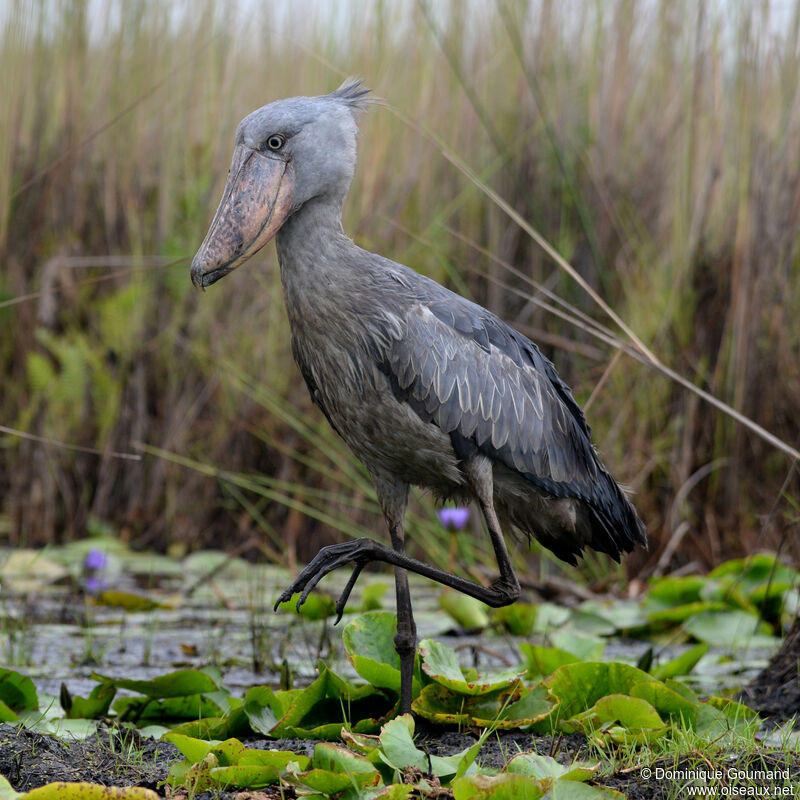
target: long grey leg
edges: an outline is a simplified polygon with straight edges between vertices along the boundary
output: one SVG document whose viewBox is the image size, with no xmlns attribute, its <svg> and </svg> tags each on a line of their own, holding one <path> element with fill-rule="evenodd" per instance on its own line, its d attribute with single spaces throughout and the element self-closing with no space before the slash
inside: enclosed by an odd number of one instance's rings
<svg viewBox="0 0 800 800">
<path fill-rule="evenodd" d="M 514 571 L 493 503 L 493 470 L 491 461 L 483 456 L 477 455 L 466 461 L 464 470 L 484 515 L 496 557 L 499 571 L 499 579 L 492 584 L 492 588 L 500 591 L 509 598 L 508 604 L 519 598 L 520 588 L 518 579 Z"/>
<path fill-rule="evenodd" d="M 402 684 L 410 705 L 411 675 L 416 635 L 411 608 L 406 571 L 411 571 L 480 600 L 493 607 L 509 605 L 518 599 L 520 592 L 519 582 L 514 572 L 493 503 L 493 479 L 491 462 L 483 456 L 474 456 L 465 462 L 465 472 L 484 514 L 498 564 L 499 579 L 487 587 L 406 556 L 404 549 L 403 519 L 407 500 L 408 486 L 389 479 L 381 480 L 374 476 L 377 491 L 392 537 L 392 549 L 372 539 L 364 538 L 335 544 L 323 548 L 276 601 L 275 608 L 299 592 L 298 609 L 322 578 L 333 570 L 350 565 L 353 569 L 352 575 L 337 603 L 337 610 L 340 616 L 361 569 L 367 563 L 379 561 L 395 566 L 398 606 L 398 634 L 396 646 L 401 658 L 401 674 L 408 677 Z"/>
<path fill-rule="evenodd" d="M 411 713 L 413 670 L 417 639 L 409 587 L 407 570 L 400 566 L 395 566 L 395 576 L 397 619 L 397 632 L 394 642 L 401 664 L 401 684 L 400 713 Z M 404 520 L 408 497 L 408 485 L 382 477 L 373 476 L 378 496 L 389 530 L 393 549 L 398 554 L 405 555 L 405 541 Z"/>
</svg>

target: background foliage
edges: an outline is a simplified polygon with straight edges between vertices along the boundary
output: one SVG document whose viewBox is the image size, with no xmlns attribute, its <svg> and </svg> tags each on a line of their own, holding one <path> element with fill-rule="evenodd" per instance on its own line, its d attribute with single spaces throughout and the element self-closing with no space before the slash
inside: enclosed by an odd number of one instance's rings
<svg viewBox="0 0 800 800">
<path fill-rule="evenodd" d="M 618 2 L 435 2 L 163 3 L 152 0 L 15 0 L 0 15 L 0 69 L 5 76 L 0 116 L 0 424 L 41 437 L 100 451 L 100 455 L 10 436 L 0 437 L 0 537 L 13 544 L 38 544 L 82 536 L 103 520 L 135 545 L 182 548 L 265 541 L 267 555 L 305 557 L 327 537 L 381 529 L 369 484 L 312 408 L 291 361 L 274 247 L 204 295 L 191 290 L 187 264 L 203 237 L 224 183 L 236 123 L 248 111 L 278 97 L 329 92 L 349 74 L 362 75 L 385 102 L 363 118 L 359 165 L 344 224 L 360 244 L 402 261 L 483 303 L 536 340 L 585 403 L 599 449 L 619 480 L 632 486 L 654 545 L 628 562 L 632 570 L 696 561 L 703 565 L 778 542 L 797 519 L 798 482 L 787 457 L 688 392 L 546 308 L 548 290 L 605 325 L 602 312 L 519 228 L 442 154 L 446 146 L 553 243 L 665 363 L 791 444 L 800 441 L 800 291 L 797 224 L 800 213 L 800 7 L 765 3 Z M 418 531 L 432 525 L 426 506 L 417 504 Z M 137 442 L 151 446 L 139 462 L 114 454 L 139 452 Z"/>
</svg>

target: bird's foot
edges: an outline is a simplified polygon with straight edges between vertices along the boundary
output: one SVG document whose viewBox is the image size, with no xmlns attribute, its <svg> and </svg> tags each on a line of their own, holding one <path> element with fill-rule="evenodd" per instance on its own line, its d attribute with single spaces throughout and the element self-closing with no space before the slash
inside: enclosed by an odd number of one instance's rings
<svg viewBox="0 0 800 800">
<path fill-rule="evenodd" d="M 294 594 L 301 592 L 297 605 L 298 612 L 310 593 L 324 576 L 338 568 L 354 563 L 353 571 L 336 604 L 337 617 L 336 624 L 340 621 L 351 592 L 364 566 L 371 561 L 376 560 L 375 555 L 380 545 L 368 537 L 332 545 L 322 549 L 280 596 L 273 607 L 275 611 L 281 603 L 288 601 Z"/>
<path fill-rule="evenodd" d="M 519 599 L 521 588 L 516 576 L 513 573 L 509 576 L 501 576 L 490 585 L 489 590 L 493 592 L 494 597 L 490 600 L 484 601 L 494 608 L 510 605 Z"/>
</svg>

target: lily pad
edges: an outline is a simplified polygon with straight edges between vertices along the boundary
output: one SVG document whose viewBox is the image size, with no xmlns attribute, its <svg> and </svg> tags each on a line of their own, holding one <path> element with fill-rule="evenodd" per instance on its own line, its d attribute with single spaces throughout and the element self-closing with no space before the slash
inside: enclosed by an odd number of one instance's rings
<svg viewBox="0 0 800 800">
<path fill-rule="evenodd" d="M 605 648 L 606 642 L 598 637 L 579 632 L 569 628 L 553 631 L 548 637 L 551 644 L 557 648 L 575 655 L 579 660 L 596 661 L 601 659 Z"/>
<path fill-rule="evenodd" d="M 617 722 L 634 733 L 644 730 L 666 730 L 666 726 L 660 715 L 652 705 L 643 699 L 624 694 L 611 694 L 597 700 L 592 710 L 597 720 L 604 724 Z"/>
<path fill-rule="evenodd" d="M 149 697 L 135 697 L 127 696 L 118 698 L 114 703 L 113 708 L 121 720 L 144 721 L 158 720 L 163 721 L 193 720 L 219 717 L 223 713 L 219 705 L 203 694 L 157 699 Z"/>
<path fill-rule="evenodd" d="M 565 721 L 580 713 L 589 709 L 601 698 L 613 694 L 629 694 L 632 687 L 638 683 L 650 681 L 652 676 L 627 664 L 616 662 L 581 662 L 562 666 L 550 677 L 544 683 L 558 704 L 556 712 L 560 720 Z"/>
<path fill-rule="evenodd" d="M 37 709 L 39 705 L 36 689 L 32 680 L 18 671 L 0 667 L 0 700 L 11 712 Z"/>
<path fill-rule="evenodd" d="M 709 650 L 709 643 L 700 643 L 688 649 L 680 655 L 658 666 L 652 670 L 652 674 L 660 680 L 689 674 L 699 661 Z"/>
<path fill-rule="evenodd" d="M 343 632 L 343 643 L 348 656 L 356 672 L 365 680 L 373 686 L 390 690 L 400 695 L 400 660 L 394 645 L 397 626 L 395 615 L 389 612 L 378 611 L 364 614 L 347 624 Z"/>
<path fill-rule="evenodd" d="M 755 615 L 741 610 L 727 610 L 729 611 L 702 612 L 686 620 L 683 625 L 684 630 L 695 638 L 710 645 L 732 649 L 738 649 L 748 647 L 776 647 L 780 641 L 771 634 L 771 628 Z"/>
<path fill-rule="evenodd" d="M 465 695 L 457 693 L 440 684 L 433 683 L 426 686 L 412 705 L 414 712 L 430 721 L 442 724 L 466 725 L 498 729 L 525 728 L 543 720 L 552 712 L 553 705 L 544 686 L 529 689 L 519 685 L 512 690 L 500 689 L 481 695 Z"/>
<path fill-rule="evenodd" d="M 485 694 L 506 688 L 520 681 L 525 674 L 525 670 L 515 669 L 501 670 L 480 674 L 475 669 L 461 669 L 455 651 L 436 641 L 430 639 L 426 639 L 419 643 L 419 651 L 423 659 L 422 670 L 438 683 L 460 694 L 471 695 Z"/>
<path fill-rule="evenodd" d="M 565 664 L 575 663 L 581 660 L 578 656 L 559 648 L 540 645 L 533 645 L 527 642 L 519 643 L 519 649 L 523 656 L 528 671 L 527 674 L 529 678 L 537 678 L 543 676 L 550 676 L 559 667 Z"/>
<path fill-rule="evenodd" d="M 219 688 L 218 684 L 208 673 L 198 670 L 186 669 L 172 672 L 158 676 L 151 680 L 137 680 L 105 676 L 92 672 L 92 679 L 120 688 L 136 692 L 150 698 L 167 698 L 201 694 L 215 691 Z"/>
<path fill-rule="evenodd" d="M 501 625 L 513 636 L 528 636 L 534 631 L 537 615 L 537 604 L 518 602 L 495 609 L 492 613 L 492 619 Z"/>
<path fill-rule="evenodd" d="M 354 686 L 323 666 L 319 677 L 306 689 L 293 693 L 283 715 L 268 733 L 273 736 L 296 736 L 300 738 L 338 739 L 343 726 L 359 732 L 368 733 L 378 730 L 381 724 L 394 713 L 395 699 L 388 700 L 385 695 L 370 685 Z"/>
<path fill-rule="evenodd" d="M 413 741 L 414 725 L 413 717 L 409 714 L 405 714 L 385 724 L 380 732 L 380 755 L 385 764 L 402 773 L 406 767 L 413 767 L 441 778 L 448 778 L 458 774 L 463 758 L 475 762 L 471 747 L 451 756 L 443 757 L 428 754 L 416 747 Z M 466 771 L 474 770 L 474 762 Z"/>
<path fill-rule="evenodd" d="M 73 695 L 68 691 L 66 684 L 62 683 L 60 695 L 60 703 L 68 719 L 97 719 L 106 715 L 117 690 L 113 685 L 106 683 L 101 683 L 93 689 L 88 698 Z"/>
<path fill-rule="evenodd" d="M 215 743 L 203 740 L 173 732 L 169 732 L 160 737 L 165 741 L 171 742 L 182 754 L 186 759 L 192 763 L 196 763 L 203 760 L 208 753 L 212 750 Z"/>
<path fill-rule="evenodd" d="M 569 780 L 583 782 L 590 779 L 600 767 L 600 762 L 593 763 L 576 761 L 569 765 L 563 765 L 552 757 L 532 752 L 518 754 L 510 759 L 505 768 L 506 772 L 525 775 L 539 779 L 549 778 Z"/>
<path fill-rule="evenodd" d="M 495 776 L 484 775 L 480 774 L 465 776 L 453 781 L 452 786 L 454 800 L 521 800 L 537 800 L 545 796 L 550 786 L 539 780 L 520 774 L 505 772 Z"/>
<path fill-rule="evenodd" d="M 446 591 L 440 594 L 438 602 L 441 609 L 445 611 L 456 622 L 458 626 L 465 630 L 481 630 L 489 624 L 488 606 L 475 598 L 453 591 Z"/>
<path fill-rule="evenodd" d="M 82 782 L 78 783 L 56 782 L 33 789 L 21 796 L 28 800 L 159 800 L 159 796 L 153 790 L 137 787 L 110 787 Z"/>
<path fill-rule="evenodd" d="M 679 722 L 683 722 L 685 727 L 694 727 L 697 711 L 697 702 L 689 699 L 659 681 L 649 681 L 634 685 L 631 690 L 631 697 L 646 700 L 662 716 L 669 717 Z"/>
</svg>

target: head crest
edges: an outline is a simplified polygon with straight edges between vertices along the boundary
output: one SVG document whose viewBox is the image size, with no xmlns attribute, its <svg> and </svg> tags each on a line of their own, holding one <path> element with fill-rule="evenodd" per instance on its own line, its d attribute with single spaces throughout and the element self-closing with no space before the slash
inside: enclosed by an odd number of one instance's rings
<svg viewBox="0 0 800 800">
<path fill-rule="evenodd" d="M 363 79 L 350 77 L 343 82 L 337 89 L 330 94 L 330 97 L 344 103 L 355 113 L 364 111 L 369 103 L 377 102 L 374 97 L 368 97 L 371 91 L 369 88 L 363 86 Z"/>
</svg>

